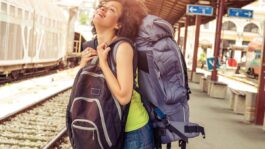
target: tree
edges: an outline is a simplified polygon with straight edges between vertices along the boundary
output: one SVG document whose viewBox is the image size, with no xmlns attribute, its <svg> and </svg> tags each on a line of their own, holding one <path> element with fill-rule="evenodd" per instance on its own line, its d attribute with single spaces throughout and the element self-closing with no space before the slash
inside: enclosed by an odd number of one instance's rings
<svg viewBox="0 0 265 149">
<path fill-rule="evenodd" d="M 87 24 L 87 23 L 89 19 L 88 15 L 86 13 L 82 12 L 81 11 L 79 20 L 81 25 L 83 25 Z"/>
</svg>

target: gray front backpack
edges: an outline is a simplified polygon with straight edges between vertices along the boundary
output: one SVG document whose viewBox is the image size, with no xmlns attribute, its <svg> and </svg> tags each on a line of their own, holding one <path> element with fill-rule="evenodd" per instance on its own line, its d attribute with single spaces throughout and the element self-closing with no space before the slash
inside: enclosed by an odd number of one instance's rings
<svg viewBox="0 0 265 149">
<path fill-rule="evenodd" d="M 188 102 L 190 91 L 188 86 L 187 71 L 186 65 L 180 49 L 173 38 L 173 30 L 170 24 L 157 16 L 149 15 L 144 18 L 135 44 L 138 54 L 138 82 L 139 86 L 138 91 L 141 95 L 142 99 L 151 119 L 155 132 L 155 138 L 156 148 L 161 148 L 161 144 L 167 144 L 168 148 L 170 148 L 171 142 L 179 140 L 181 148 L 186 148 L 186 144 L 189 138 L 195 137 L 202 133 L 203 137 L 205 137 L 204 128 L 194 123 L 189 123 L 189 109 Z"/>
<path fill-rule="evenodd" d="M 93 59 L 92 61 L 87 63 L 87 65 L 79 70 L 76 76 L 67 108 L 66 113 L 66 126 L 68 134 L 71 144 L 74 149 L 122 149 L 125 135 L 125 126 L 129 109 L 129 104 L 124 106 L 120 105 L 118 101 L 113 97 L 108 87 L 103 73 L 101 69 L 98 65 L 98 59 Z M 130 39 L 124 38 L 118 38 L 108 45 L 113 49 L 111 50 L 117 51 L 118 45 L 123 42 L 131 43 Z M 116 75 L 116 71 L 115 60 L 113 56 L 109 54 L 108 58 L 108 62 L 111 67 L 112 72 Z M 96 49 L 97 45 L 97 40 L 93 38 L 93 41 L 86 42 L 83 46 L 84 48 L 89 47 Z M 136 59 L 134 56 L 134 70 L 136 66 Z M 112 54 L 112 51 L 109 52 Z"/>
</svg>

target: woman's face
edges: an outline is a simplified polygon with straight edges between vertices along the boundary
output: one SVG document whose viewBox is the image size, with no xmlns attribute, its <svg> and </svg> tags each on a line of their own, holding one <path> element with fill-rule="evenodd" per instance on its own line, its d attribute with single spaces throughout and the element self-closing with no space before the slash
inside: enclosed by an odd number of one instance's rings
<svg viewBox="0 0 265 149">
<path fill-rule="evenodd" d="M 114 1 L 109 1 L 105 3 L 100 7 L 96 10 L 96 13 L 93 19 L 93 22 L 96 27 L 100 27 L 117 29 L 119 28 L 119 24 L 118 21 L 122 13 L 122 10 L 123 8 L 120 2 Z"/>
</svg>

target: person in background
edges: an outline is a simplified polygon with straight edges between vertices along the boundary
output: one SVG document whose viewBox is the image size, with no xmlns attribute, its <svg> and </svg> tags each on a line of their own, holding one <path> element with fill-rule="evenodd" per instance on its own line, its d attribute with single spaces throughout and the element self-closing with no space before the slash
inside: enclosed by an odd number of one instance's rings
<svg viewBox="0 0 265 149">
<path fill-rule="evenodd" d="M 200 55 L 199 60 L 201 64 L 201 69 L 203 69 L 206 62 L 206 53 L 204 49 L 203 49 L 202 53 Z"/>
</svg>

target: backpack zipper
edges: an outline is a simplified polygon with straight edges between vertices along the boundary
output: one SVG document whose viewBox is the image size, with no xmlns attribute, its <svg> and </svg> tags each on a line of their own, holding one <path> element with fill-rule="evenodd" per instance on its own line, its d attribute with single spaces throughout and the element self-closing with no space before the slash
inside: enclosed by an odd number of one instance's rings
<svg viewBox="0 0 265 149">
<path fill-rule="evenodd" d="M 180 61 L 180 65 L 182 73 L 183 85 L 182 83 L 183 87 L 185 87 L 185 81 L 184 70 L 183 66 L 182 59 L 180 56 L 180 54 L 179 47 L 175 44 L 177 53 L 177 55 Z M 173 40 L 174 43 L 176 42 L 172 39 L 170 40 Z"/>
<path fill-rule="evenodd" d="M 76 119 L 72 122 L 72 126 L 75 128 L 77 128 L 83 130 L 94 131 L 91 133 L 93 133 L 92 139 L 94 140 L 95 139 L 94 136 L 94 132 L 95 130 L 96 131 L 98 138 L 97 136 L 99 144 L 101 148 L 102 149 L 104 149 L 100 139 L 100 135 L 98 131 L 98 127 L 91 121 L 83 119 Z M 94 126 L 94 128 L 89 128 L 75 125 L 74 122 L 86 122 Z"/>
<path fill-rule="evenodd" d="M 91 72 L 85 71 L 84 71 L 80 74 L 82 75 L 86 74 L 94 77 L 98 77 L 105 78 L 103 74 L 99 74 Z"/>
</svg>

